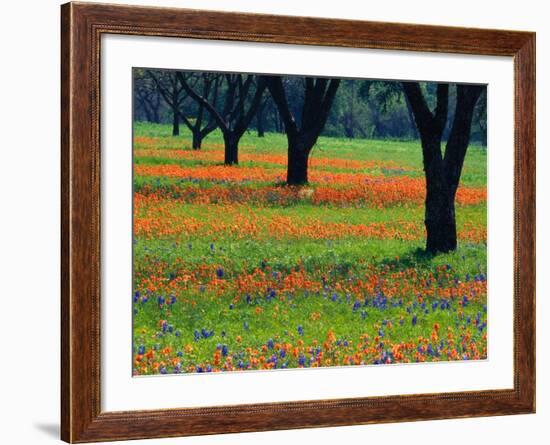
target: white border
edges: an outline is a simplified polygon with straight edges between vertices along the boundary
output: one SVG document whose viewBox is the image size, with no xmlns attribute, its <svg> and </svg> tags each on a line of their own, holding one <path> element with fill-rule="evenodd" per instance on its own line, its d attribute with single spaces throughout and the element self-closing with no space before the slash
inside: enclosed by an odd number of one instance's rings
<svg viewBox="0 0 550 445">
<path fill-rule="evenodd" d="M 108 35 L 102 37 L 101 110 L 102 261 L 101 350 L 102 411 L 211 406 L 216 405 L 455 391 L 513 388 L 513 67 L 511 58 L 418 53 L 236 42 L 221 42 L 200 40 Z M 488 231 L 489 359 L 485 361 L 297 370 L 185 375 L 168 377 L 136 378 L 131 377 L 131 204 L 132 189 L 131 178 L 131 70 L 133 66 L 167 68 L 320 75 L 339 77 L 354 77 L 488 83 L 488 138 L 490 142 L 488 161 Z"/>
</svg>

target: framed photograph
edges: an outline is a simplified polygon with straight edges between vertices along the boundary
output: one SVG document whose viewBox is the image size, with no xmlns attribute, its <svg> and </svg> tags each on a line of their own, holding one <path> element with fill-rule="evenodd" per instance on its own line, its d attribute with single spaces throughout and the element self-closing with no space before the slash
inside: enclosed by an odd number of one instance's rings
<svg viewBox="0 0 550 445">
<path fill-rule="evenodd" d="M 535 33 L 522 32 L 68 2 L 62 6 L 62 179 L 62 390 L 61 439 L 71 443 L 450 418 L 531 413 L 535 412 Z"/>
</svg>

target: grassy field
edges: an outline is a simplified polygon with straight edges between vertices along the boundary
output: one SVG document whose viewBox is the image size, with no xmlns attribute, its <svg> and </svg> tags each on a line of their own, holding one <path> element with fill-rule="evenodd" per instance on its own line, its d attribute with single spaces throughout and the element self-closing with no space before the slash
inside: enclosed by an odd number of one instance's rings
<svg viewBox="0 0 550 445">
<path fill-rule="evenodd" d="M 134 127 L 134 375 L 393 363 L 486 358 L 486 286 L 486 151 L 480 147 L 469 147 L 457 200 L 458 251 L 430 258 L 423 253 L 425 238 L 423 219 L 424 182 L 420 146 L 415 142 L 321 138 L 312 154 L 308 187 L 296 188 L 284 186 L 286 167 L 286 136 L 268 133 L 263 139 L 250 132 L 241 139 L 238 167 L 224 167 L 222 135 L 215 131 L 204 141 L 202 151 L 191 151 L 191 136 L 184 131 L 180 137 L 171 137 L 171 126 L 137 123 Z"/>
</svg>

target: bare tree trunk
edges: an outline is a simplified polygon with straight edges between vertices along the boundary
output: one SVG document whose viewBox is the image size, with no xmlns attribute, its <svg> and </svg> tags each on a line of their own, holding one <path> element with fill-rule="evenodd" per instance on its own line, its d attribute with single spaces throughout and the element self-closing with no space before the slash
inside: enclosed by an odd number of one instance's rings
<svg viewBox="0 0 550 445">
<path fill-rule="evenodd" d="M 308 165 L 309 155 L 312 147 L 306 147 L 303 140 L 298 136 L 288 137 L 288 156 L 287 179 L 288 185 L 302 185 L 308 183 Z"/>
<path fill-rule="evenodd" d="M 224 165 L 234 165 L 238 164 L 238 143 L 240 138 L 235 136 L 232 132 L 225 132 L 224 135 L 225 154 L 224 159 Z"/>
<path fill-rule="evenodd" d="M 257 128 L 257 133 L 258 137 L 263 137 L 265 136 L 264 123 L 264 107 L 260 106 L 258 109 L 256 116 Z"/>
<path fill-rule="evenodd" d="M 179 123 L 179 114 L 177 110 L 174 110 L 173 115 L 173 123 L 172 136 L 179 136 L 180 132 Z"/>
<path fill-rule="evenodd" d="M 426 250 L 431 253 L 443 252 L 443 253 L 455 250 L 457 246 L 457 238 L 455 216 L 454 196 L 449 188 L 444 172 L 442 159 L 438 156 L 428 160 L 424 164 L 426 183 L 425 214 L 425 224 L 427 236 Z M 440 150 L 440 142 L 433 141 L 434 147 L 428 150 Z"/>
<path fill-rule="evenodd" d="M 192 134 L 192 149 L 195 150 L 199 150 L 201 149 L 202 139 L 202 134 L 200 130 L 200 126 L 199 128 L 194 127 Z"/>
</svg>

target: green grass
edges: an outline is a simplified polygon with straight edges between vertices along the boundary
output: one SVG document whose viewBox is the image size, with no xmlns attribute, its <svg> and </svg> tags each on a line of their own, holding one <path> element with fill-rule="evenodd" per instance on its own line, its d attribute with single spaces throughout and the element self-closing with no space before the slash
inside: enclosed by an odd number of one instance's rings
<svg viewBox="0 0 550 445">
<path fill-rule="evenodd" d="M 315 205 L 306 199 L 286 204 L 240 204 L 229 209 L 216 204 L 179 203 L 171 206 L 168 213 L 178 226 L 195 220 L 203 224 L 199 232 L 165 235 L 137 236 L 134 243 L 134 288 L 139 293 L 134 306 L 134 351 L 136 355 L 142 348 L 152 356 L 135 365 L 135 374 L 205 370 L 209 365 L 216 369 L 264 369 L 265 363 L 253 364 L 256 359 L 268 360 L 276 353 L 278 367 L 312 366 L 310 358 L 320 346 L 330 364 L 347 365 L 356 351 L 363 351 L 362 364 L 386 361 L 394 346 L 410 342 L 414 344 L 401 361 L 484 358 L 486 311 L 486 244 L 462 239 L 456 252 L 434 256 L 424 254 L 424 238 L 407 241 L 394 237 L 379 239 L 371 237 L 343 236 L 336 239 L 317 239 L 314 234 L 275 237 L 266 224 L 260 235 L 234 236 L 231 228 L 245 220 L 258 220 L 262 224 L 283 217 L 299 226 L 314 222 L 319 224 L 366 225 L 375 223 L 390 227 L 404 222 L 422 227 L 424 210 L 422 204 L 398 205 L 382 208 Z M 420 146 L 416 141 L 405 142 L 321 137 L 313 153 L 313 157 L 391 162 L 405 169 L 397 174 L 423 177 Z M 188 167 L 216 165 L 213 161 L 167 158 L 162 150 L 190 150 L 191 135 L 182 125 L 180 137 L 170 137 L 171 126 L 135 123 L 135 136 L 154 138 L 154 146 L 138 143 L 134 149 L 155 148 L 159 155 L 135 157 L 136 166 L 173 164 Z M 264 139 L 249 131 L 241 140 L 241 153 L 286 154 L 285 135 L 267 133 Z M 461 182 L 463 186 L 482 187 L 486 185 L 486 151 L 473 145 L 468 151 Z M 200 191 L 213 185 L 210 181 L 145 176 L 134 177 L 134 189 L 168 190 L 172 186 Z M 457 206 L 457 230 L 486 227 L 486 204 Z M 271 348 L 270 340 L 299 349 L 297 357 L 287 350 L 285 356 Z M 210 150 L 209 144 L 222 144 L 221 134 L 216 130 L 204 141 L 204 150 Z M 355 171 L 384 177 L 397 172 L 381 169 Z M 281 165 L 247 162 L 235 168 L 250 166 L 283 169 Z M 291 286 L 290 277 L 302 273 L 308 283 Z M 158 212 L 147 216 L 162 222 L 167 217 L 159 205 Z M 322 345 L 331 332 L 337 340 L 327 348 Z M 260 188 L 274 184 L 249 182 L 245 187 Z M 222 224 L 227 228 L 219 232 L 210 232 L 210 227 Z M 417 352 L 429 344 L 437 353 Z M 441 335 L 434 340 L 434 324 L 440 325 Z M 215 354 L 224 348 L 220 363 L 215 364 Z M 321 168 L 334 172 L 344 171 L 329 165 Z M 202 330 L 213 333 L 205 339 Z M 175 303 L 167 304 L 173 295 Z"/>
</svg>

